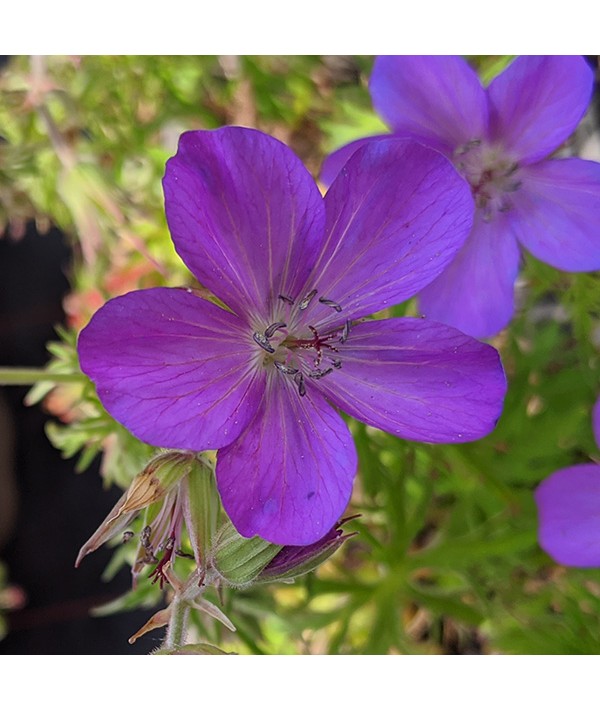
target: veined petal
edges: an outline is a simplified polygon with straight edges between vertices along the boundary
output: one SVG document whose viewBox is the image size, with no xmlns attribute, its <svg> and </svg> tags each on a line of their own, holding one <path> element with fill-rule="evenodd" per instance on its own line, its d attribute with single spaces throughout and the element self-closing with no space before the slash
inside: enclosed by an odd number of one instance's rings
<svg viewBox="0 0 600 711">
<path fill-rule="evenodd" d="M 548 155 L 562 144 L 574 130 L 584 114 L 589 102 L 593 86 L 593 72 L 581 56 L 519 56 L 488 87 L 490 107 L 490 136 L 504 146 L 505 150 L 522 163 L 533 163 Z"/>
<path fill-rule="evenodd" d="M 243 330 L 236 316 L 182 289 L 154 288 L 130 293 L 107 302 L 94 316 L 79 336 L 78 349 L 82 370 L 95 382 L 100 399 L 108 412 L 138 438 L 155 446 L 198 451 L 217 448 L 229 443 L 239 435 L 255 412 L 264 389 L 264 375 L 254 370 L 250 361 L 252 351 L 250 334 Z"/>
<path fill-rule="evenodd" d="M 271 314 L 280 294 L 297 296 L 304 284 L 323 238 L 324 211 L 322 198 L 314 181 L 297 156 L 281 142 L 255 130 L 236 127 L 226 127 L 217 130 L 188 132 L 181 136 L 177 154 L 169 160 L 163 181 L 167 221 L 178 253 L 200 282 L 238 314 L 267 317 Z"/>
<path fill-rule="evenodd" d="M 396 134 L 416 138 L 450 155 L 457 146 L 486 137 L 488 117 L 487 98 L 476 73 L 463 58 L 453 56 L 381 56 L 376 59 L 370 81 L 370 90 L 375 108 Z"/>
<path fill-rule="evenodd" d="M 447 324 L 477 338 L 492 337 L 508 324 L 514 312 L 514 284 L 518 273 L 520 254 L 517 242 L 511 232 L 511 224 L 506 215 L 497 213 L 490 222 L 485 222 L 478 212 L 472 232 L 466 243 L 453 261 L 442 274 L 419 294 L 420 311 L 428 318 Z"/>
<path fill-rule="evenodd" d="M 538 534 L 540 545 L 554 560 L 563 565 L 581 567 L 600 567 L 600 466 L 593 464 L 583 464 L 556 471 L 545 480 L 536 488 L 535 497 L 539 515 L 539 530 Z"/>
<path fill-rule="evenodd" d="M 493 348 L 449 327 L 419 319 L 400 318 L 362 322 L 354 326 L 346 343 L 338 346 L 342 367 L 314 384 L 331 402 L 359 420 L 403 438 L 433 443 L 464 442 L 483 437 L 493 429 L 501 413 L 506 387 L 506 380 L 498 354 Z"/>
<path fill-rule="evenodd" d="M 334 180 L 351 156 L 355 153 L 358 148 L 371 142 L 383 139 L 390 139 L 390 134 L 378 135 L 359 139 L 347 144 L 343 146 L 326 157 L 323 164 L 320 175 L 321 182 L 328 187 L 332 184 Z"/>
<path fill-rule="evenodd" d="M 410 298 L 435 278 L 450 262 L 466 239 L 473 220 L 473 200 L 468 185 L 444 156 L 413 141 L 389 138 L 370 143 L 356 151 L 336 179 L 325 198 L 327 216 L 326 239 L 323 250 L 308 283 L 318 291 L 320 297 L 332 300 L 341 305 L 343 311 L 338 314 L 316 302 L 309 315 L 314 326 L 367 315 Z"/>
<path fill-rule="evenodd" d="M 244 433 L 233 444 L 219 451 L 216 473 L 218 486 L 224 508 L 239 532 L 246 537 L 257 535 L 271 542 L 282 545 L 308 545 L 322 538 L 338 520 L 348 503 L 357 466 L 357 458 L 353 440 L 346 424 L 314 388 L 307 389 L 306 395 L 301 397 L 289 377 L 275 373 L 268 384 L 261 408 Z"/>
<path fill-rule="evenodd" d="M 513 206 L 512 219 L 514 232 L 525 247 L 537 258 L 557 268 L 569 271 L 588 271 L 600 269 L 600 163 L 575 158 L 549 160 L 523 168 L 519 175 L 522 181 L 521 189 L 515 192 L 511 198 Z"/>
</svg>

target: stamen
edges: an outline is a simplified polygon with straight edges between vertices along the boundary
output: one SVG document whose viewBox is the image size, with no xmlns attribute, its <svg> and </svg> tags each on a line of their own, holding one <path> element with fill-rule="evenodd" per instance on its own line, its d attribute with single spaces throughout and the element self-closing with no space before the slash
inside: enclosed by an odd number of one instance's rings
<svg viewBox="0 0 600 711">
<path fill-rule="evenodd" d="M 330 373 L 333 372 L 333 368 L 328 368 L 324 370 L 318 369 L 313 371 L 309 371 L 308 374 L 309 377 L 315 379 L 320 379 L 324 377 Z"/>
<path fill-rule="evenodd" d="M 158 559 L 154 556 L 154 548 L 150 541 L 150 538 L 152 530 L 150 526 L 146 526 L 142 531 L 140 535 L 140 542 L 142 547 L 144 548 L 145 554 L 144 558 L 142 560 L 143 563 L 150 564 L 158 563 Z"/>
<path fill-rule="evenodd" d="M 341 336 L 339 340 L 341 344 L 345 343 L 348 338 L 350 330 L 350 322 L 351 321 L 347 320 L 344 325 Z"/>
<path fill-rule="evenodd" d="M 341 369 L 342 368 L 342 364 L 341 360 L 337 359 L 334 359 L 330 362 L 332 362 L 333 367 L 337 369 Z"/>
<path fill-rule="evenodd" d="M 129 541 L 135 535 L 133 531 L 124 531 L 122 535 L 122 542 L 125 543 Z"/>
<path fill-rule="evenodd" d="M 310 293 L 305 296 L 299 304 L 298 307 L 299 310 L 305 310 L 309 305 L 312 300 L 317 293 L 317 289 L 313 289 Z"/>
<path fill-rule="evenodd" d="M 277 330 L 287 327 L 287 324 L 283 322 L 278 322 L 272 324 L 265 330 L 264 335 L 267 339 L 271 338 Z"/>
<path fill-rule="evenodd" d="M 304 377 L 302 373 L 298 372 L 294 377 L 294 381 L 298 388 L 299 395 L 302 397 L 306 395 L 306 390 L 304 382 Z"/>
<path fill-rule="evenodd" d="M 323 304 L 332 308 L 338 313 L 342 311 L 342 307 L 336 302 L 332 300 L 323 297 L 319 297 L 319 302 Z"/>
<path fill-rule="evenodd" d="M 472 148 L 477 147 L 482 143 L 481 139 L 474 139 L 458 147 L 454 152 L 454 156 L 462 155 L 470 151 Z"/>
<path fill-rule="evenodd" d="M 297 368 L 290 367 L 279 361 L 274 361 L 275 367 L 281 372 L 286 375 L 294 375 L 299 372 Z"/>
<path fill-rule="evenodd" d="M 269 353 L 275 353 L 275 349 L 270 344 L 267 337 L 263 334 L 254 331 L 253 336 L 254 341 L 262 348 Z"/>
<path fill-rule="evenodd" d="M 280 294 L 278 297 L 280 299 L 286 303 L 293 306 L 295 302 L 294 301 L 291 297 Z"/>
<path fill-rule="evenodd" d="M 151 547 L 150 541 L 151 531 L 151 526 L 146 526 L 142 531 L 140 535 L 141 546 L 147 549 Z"/>
<path fill-rule="evenodd" d="M 195 558 L 196 557 L 192 554 L 184 551 L 183 550 L 179 548 L 175 550 L 175 554 L 176 556 L 188 559 L 194 560 Z"/>
</svg>

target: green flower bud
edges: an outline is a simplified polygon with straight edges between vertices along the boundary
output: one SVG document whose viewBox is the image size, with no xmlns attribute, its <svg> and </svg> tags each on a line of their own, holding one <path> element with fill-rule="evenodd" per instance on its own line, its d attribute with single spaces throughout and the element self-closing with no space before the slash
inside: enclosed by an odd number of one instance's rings
<svg viewBox="0 0 600 711">
<path fill-rule="evenodd" d="M 227 522 L 219 531 L 216 537 L 211 557 L 211 563 L 213 568 L 224 582 L 233 587 L 243 587 L 249 584 L 258 577 L 261 572 L 283 547 L 270 543 L 259 537 L 246 538 L 240 535 L 231 523 Z"/>
<path fill-rule="evenodd" d="M 213 468 L 209 463 L 199 457 L 194 459 L 188 476 L 184 484 L 185 488 L 185 494 L 183 498 L 183 508 L 186 526 L 190 541 L 198 567 L 204 566 L 213 543 L 217 528 L 219 509 L 219 498 L 216 485 Z"/>
</svg>

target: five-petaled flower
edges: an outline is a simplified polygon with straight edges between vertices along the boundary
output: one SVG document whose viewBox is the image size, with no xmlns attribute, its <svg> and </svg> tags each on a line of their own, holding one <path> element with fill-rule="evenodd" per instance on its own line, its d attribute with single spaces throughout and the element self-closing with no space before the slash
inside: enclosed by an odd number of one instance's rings
<svg viewBox="0 0 600 711">
<path fill-rule="evenodd" d="M 575 465 L 556 471 L 544 480 L 536 489 L 535 496 L 539 518 L 538 536 L 541 547 L 560 564 L 578 567 L 600 567 L 600 464 L 591 463 Z M 600 447 L 600 398 L 593 409 L 593 429 L 597 445 Z"/>
<path fill-rule="evenodd" d="M 356 153 L 324 198 L 300 160 L 283 143 L 251 129 L 228 127 L 217 130 L 190 132 L 181 137 L 177 154 L 169 160 L 163 182 L 167 219 L 176 250 L 198 280 L 226 306 L 201 298 L 192 289 L 156 288 L 129 293 L 105 303 L 82 332 L 78 344 L 81 366 L 94 382 L 105 408 L 137 437 L 156 446 L 189 450 L 218 450 L 216 478 L 223 505 L 242 536 L 258 535 L 277 544 L 307 545 L 329 532 L 349 502 L 357 461 L 352 435 L 336 407 L 368 424 L 405 438 L 433 443 L 471 441 L 489 433 L 500 413 L 507 383 L 496 350 L 449 327 L 418 319 L 364 320 L 366 316 L 413 296 L 449 264 L 471 229 L 473 205 L 469 188 L 444 156 L 414 142 L 391 138 Z"/>
<path fill-rule="evenodd" d="M 411 137 L 446 154 L 469 183 L 477 206 L 473 229 L 465 245 L 447 269 L 420 294 L 420 307 L 423 314 L 478 337 L 490 337 L 507 325 L 514 311 L 514 286 L 520 262 L 519 242 L 538 259 L 567 272 L 600 269 L 600 238 L 598 232 L 600 209 L 600 164 L 576 158 L 547 159 L 575 130 L 589 103 L 594 75 L 582 57 L 518 57 L 485 90 L 474 71 L 463 58 L 448 56 L 383 56 L 376 59 L 369 86 L 375 108 L 397 136 Z M 358 146 L 385 138 L 376 135 L 347 145 L 327 158 L 321 176 L 328 183 Z"/>
</svg>

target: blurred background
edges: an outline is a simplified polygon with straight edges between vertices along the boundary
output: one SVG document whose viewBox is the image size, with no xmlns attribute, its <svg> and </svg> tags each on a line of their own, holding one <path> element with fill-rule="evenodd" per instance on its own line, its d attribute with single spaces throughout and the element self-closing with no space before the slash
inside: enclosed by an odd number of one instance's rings
<svg viewBox="0 0 600 711">
<path fill-rule="evenodd" d="M 0 366 L 46 367 L 61 383 L 40 375 L 35 385 L 0 387 L 0 647 L 2 654 L 146 654 L 161 643 L 160 629 L 129 646 L 127 640 L 159 605 L 163 593 L 145 580 L 132 592 L 129 547 L 103 547 L 74 569 L 77 552 L 153 452 L 109 419 L 78 369 L 74 343 L 78 332 L 105 299 L 137 288 L 158 285 L 193 285 L 191 276 L 175 255 L 165 223 L 160 180 L 182 130 L 231 124 L 258 127 L 292 146 L 316 178 L 325 155 L 354 138 L 387 131 L 372 109 L 367 85 L 373 57 L 317 56 L 71 56 L 3 57 L 0 75 Z M 600 281 L 597 274 L 563 274 L 527 256 L 518 285 L 519 308 L 512 324 L 492 342 L 501 352 L 509 380 L 509 395 L 497 431 L 479 443 L 436 447 L 406 442 L 352 422 L 362 464 L 349 514 L 362 514 L 348 529 L 357 532 L 322 568 L 291 585 L 265 586 L 223 595 L 221 603 L 239 630 L 235 636 L 195 616 L 197 636 L 239 653 L 485 654 L 504 653 L 600 653 L 600 572 L 556 566 L 538 547 L 532 491 L 540 481 L 558 468 L 599 459 L 591 428 L 591 409 L 600 391 Z M 600 161 L 598 91 L 586 118 L 562 152 Z M 505 67 L 511 57 L 469 56 L 485 83 Z M 411 302 L 389 310 L 385 315 L 414 314 Z M 598 72 L 597 57 L 587 61 Z"/>
</svg>

